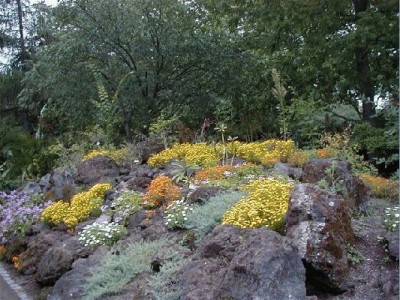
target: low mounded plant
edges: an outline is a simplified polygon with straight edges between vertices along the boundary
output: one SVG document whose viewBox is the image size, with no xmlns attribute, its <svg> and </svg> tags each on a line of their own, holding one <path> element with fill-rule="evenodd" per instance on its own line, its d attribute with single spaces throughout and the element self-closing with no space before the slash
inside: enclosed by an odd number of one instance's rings
<svg viewBox="0 0 400 300">
<path fill-rule="evenodd" d="M 168 276 L 173 282 L 173 271 L 183 264 L 182 262 L 185 258 L 182 254 L 178 252 L 176 247 L 169 247 L 166 239 L 162 238 L 154 241 L 140 241 L 130 244 L 126 248 L 118 250 L 118 255 L 111 251 L 105 256 L 100 265 L 94 267 L 91 271 L 91 275 L 87 280 L 83 287 L 85 292 L 83 299 L 98 299 L 102 296 L 108 294 L 115 293 L 122 289 L 137 275 L 146 272 L 150 275 L 152 271 L 152 264 L 158 257 L 162 256 L 164 262 L 160 269 L 160 272 L 155 275 L 150 277 L 149 284 L 150 292 L 157 295 L 161 292 L 166 295 L 171 288 L 168 281 L 160 282 L 160 276 L 162 280 Z M 160 298 L 164 300 L 170 298 Z"/>
<path fill-rule="evenodd" d="M 183 224 L 188 220 L 187 217 L 193 210 L 193 209 L 189 204 L 185 203 L 185 199 L 183 198 L 181 199 L 176 201 L 169 205 L 164 212 L 165 216 L 164 215 L 165 224 L 168 228 L 173 229 L 178 228 L 182 228 Z"/>
<path fill-rule="evenodd" d="M 374 195 L 375 196 L 379 198 L 385 198 L 398 199 L 399 193 L 399 185 L 398 181 L 393 180 L 382 177 L 378 177 L 367 174 L 362 174 L 360 177 L 371 189 Z"/>
<path fill-rule="evenodd" d="M 45 208 L 40 216 L 40 220 L 53 225 L 57 225 L 63 223 L 69 228 L 73 228 L 80 222 L 86 220 L 90 216 L 94 216 L 100 214 L 100 209 L 107 191 L 112 188 L 111 184 L 104 183 L 97 184 L 87 191 L 79 193 L 73 196 L 70 202 L 58 201 Z"/>
<path fill-rule="evenodd" d="M 281 140 L 274 139 L 270 139 L 262 142 L 245 143 L 241 143 L 236 146 L 236 150 L 237 156 L 241 157 L 251 162 L 256 162 L 261 163 L 269 167 L 279 161 L 286 162 L 289 157 L 293 154 L 295 150 L 295 146 L 294 141 L 290 140 L 285 141 Z"/>
<path fill-rule="evenodd" d="M 127 234 L 127 231 L 125 227 L 116 223 L 111 222 L 111 223 L 106 222 L 100 223 L 95 223 L 85 226 L 83 230 L 79 234 L 79 240 L 84 246 L 89 248 L 94 249 L 102 245 L 111 246 L 123 236 Z"/>
<path fill-rule="evenodd" d="M 236 191 L 218 195 L 210 198 L 205 204 L 198 206 L 194 206 L 192 212 L 188 216 L 184 223 L 184 227 L 193 231 L 195 235 L 197 242 L 201 241 L 202 238 L 213 230 L 217 226 L 221 224 L 223 217 L 224 213 L 228 210 L 240 200 L 245 194 L 241 192 L 236 192 Z"/>
<path fill-rule="evenodd" d="M 296 151 L 288 158 L 287 162 L 292 165 L 296 167 L 300 167 L 306 163 L 309 159 L 309 157 L 306 152 L 300 151 Z"/>
<path fill-rule="evenodd" d="M 223 179 L 227 176 L 228 176 L 234 171 L 234 167 L 229 165 L 225 165 L 221 166 L 220 165 L 218 166 L 214 166 L 205 168 L 201 170 L 196 173 L 194 178 L 195 182 L 200 182 L 212 180 L 219 180 Z"/>
<path fill-rule="evenodd" d="M 180 189 L 177 185 L 173 183 L 172 179 L 164 175 L 160 175 L 151 181 L 147 191 L 144 197 L 144 206 L 152 208 L 159 207 L 162 205 L 166 205 L 181 198 L 182 194 Z"/>
<path fill-rule="evenodd" d="M 202 143 L 193 144 L 185 143 L 183 144 L 176 144 L 169 148 L 159 153 L 154 155 L 148 160 L 148 164 L 153 167 L 164 166 L 174 159 L 183 160 L 189 165 L 194 166 L 199 166 L 203 167 L 215 165 L 218 163 L 219 157 L 212 146 Z"/>
<path fill-rule="evenodd" d="M 394 231 L 398 229 L 399 227 L 400 215 L 400 211 L 398 206 L 397 206 L 393 208 L 386 208 L 385 210 L 385 214 L 384 223 L 386 228 L 390 231 Z"/>
<path fill-rule="evenodd" d="M 8 239 L 11 235 L 18 235 L 23 236 L 27 227 L 39 220 L 40 215 L 45 208 L 49 206 L 51 202 L 43 202 L 41 195 L 29 195 L 14 190 L 9 193 L 0 192 L 0 244 L 4 244 L 7 243 Z"/>
<path fill-rule="evenodd" d="M 120 218 L 115 220 L 115 221 L 122 224 L 125 224 L 128 218 L 142 208 L 142 204 L 143 200 L 141 194 L 136 192 L 127 190 L 123 190 L 117 198 L 112 202 L 110 206 L 102 206 L 101 209 L 104 212 L 110 214 L 118 214 L 118 218 Z"/>
<path fill-rule="evenodd" d="M 255 180 L 244 186 L 242 189 L 248 192 L 249 196 L 241 200 L 228 211 L 224 215 L 223 220 L 223 224 L 229 224 L 244 228 L 259 228 L 265 226 L 274 229 L 278 229 L 288 208 L 288 205 L 290 194 L 293 184 L 283 180 L 268 178 Z"/>
</svg>

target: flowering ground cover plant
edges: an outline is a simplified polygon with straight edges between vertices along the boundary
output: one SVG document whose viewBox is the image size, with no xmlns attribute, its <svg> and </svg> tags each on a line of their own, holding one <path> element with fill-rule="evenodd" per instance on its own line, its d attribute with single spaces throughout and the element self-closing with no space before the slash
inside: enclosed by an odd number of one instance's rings
<svg viewBox="0 0 400 300">
<path fill-rule="evenodd" d="M 116 223 L 111 222 L 111 223 L 104 222 L 100 223 L 95 223 L 85 226 L 83 230 L 79 234 L 79 240 L 84 246 L 89 248 L 94 249 L 102 245 L 111 246 L 123 236 L 128 233 L 125 227 Z"/>
<path fill-rule="evenodd" d="M 153 167 L 160 166 L 164 166 L 172 160 L 177 159 L 185 161 L 188 165 L 201 166 L 203 167 L 215 165 L 219 162 L 219 156 L 213 147 L 204 143 L 200 143 L 194 144 L 185 143 L 183 144 L 176 144 L 169 148 L 159 153 L 154 155 L 148 160 L 148 164 Z"/>
<path fill-rule="evenodd" d="M 262 142 L 242 143 L 237 146 L 237 156 L 241 157 L 251 162 L 258 162 L 268 166 L 272 163 L 275 163 L 279 161 L 286 162 L 288 158 L 292 155 L 295 150 L 295 146 L 294 141 L 290 140 L 285 141 L 274 139 L 270 139 Z"/>
<path fill-rule="evenodd" d="M 379 198 L 386 198 L 397 199 L 399 194 L 399 186 L 398 182 L 393 180 L 387 179 L 383 177 L 378 177 L 372 176 L 368 174 L 362 174 L 360 177 L 371 189 L 374 195 Z"/>
<path fill-rule="evenodd" d="M 99 183 L 94 186 L 88 191 L 79 193 L 73 196 L 70 202 L 58 201 L 45 208 L 40 217 L 41 221 L 56 225 L 63 223 L 69 228 L 73 228 L 80 222 L 86 220 L 89 216 L 99 214 L 102 203 L 106 192 L 112 188 L 111 184 L 105 183 Z"/>
<path fill-rule="evenodd" d="M 124 147 L 119 149 L 113 150 L 93 150 L 84 156 L 83 160 L 87 160 L 100 156 L 107 156 L 113 159 L 115 162 L 120 163 L 126 158 L 128 150 L 126 147 Z"/>
<path fill-rule="evenodd" d="M 108 206 L 102 206 L 101 209 L 104 212 L 110 214 L 115 213 L 113 214 L 118 214 L 118 219 L 115 220 L 116 222 L 124 224 L 128 218 L 128 217 L 132 215 L 141 209 L 141 205 L 143 201 L 142 199 L 142 195 L 139 193 L 127 190 L 123 190 L 117 198 Z"/>
<path fill-rule="evenodd" d="M 144 197 L 144 206 L 147 206 L 151 208 L 159 207 L 164 204 L 168 204 L 172 202 L 181 198 L 182 194 L 180 189 L 177 185 L 173 183 L 172 179 L 164 175 L 161 175 L 156 178 L 152 180 Z"/>
<path fill-rule="evenodd" d="M 165 224 L 168 228 L 172 229 L 177 228 L 181 228 L 185 222 L 186 221 L 188 220 L 187 216 L 193 211 L 193 209 L 189 204 L 185 203 L 185 199 L 183 198 L 181 199 L 176 201 L 168 206 L 165 211 L 165 217 L 164 215 Z"/>
<path fill-rule="evenodd" d="M 212 180 L 219 180 L 223 179 L 228 176 L 234 171 L 234 167 L 229 165 L 225 165 L 221 166 L 214 166 L 202 169 L 195 174 L 194 181 L 197 182 L 202 182 Z"/>
<path fill-rule="evenodd" d="M 400 215 L 400 211 L 398 206 L 397 206 L 393 208 L 386 208 L 385 210 L 385 214 L 384 223 L 386 227 L 389 231 L 394 231 L 398 229 L 399 227 Z"/>
<path fill-rule="evenodd" d="M 288 203 L 290 194 L 293 184 L 284 180 L 268 178 L 254 180 L 241 189 L 249 193 L 248 197 L 241 200 L 228 211 L 224 215 L 222 223 L 234 225 L 243 228 L 257 228 L 265 226 L 275 230 L 280 224 L 288 208 Z"/>
<path fill-rule="evenodd" d="M 14 190 L 8 194 L 4 192 L 0 192 L 0 244 L 4 244 L 7 243 L 8 239 L 11 235 L 24 235 L 26 228 L 30 225 L 38 221 L 41 213 L 52 202 L 42 202 L 42 198 L 37 195 L 28 195 Z"/>
</svg>

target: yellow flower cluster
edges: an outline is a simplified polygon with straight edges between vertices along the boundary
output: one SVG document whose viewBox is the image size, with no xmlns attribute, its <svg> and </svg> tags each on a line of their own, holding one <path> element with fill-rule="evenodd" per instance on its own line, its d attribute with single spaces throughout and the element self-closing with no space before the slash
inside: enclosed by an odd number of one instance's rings
<svg viewBox="0 0 400 300">
<path fill-rule="evenodd" d="M 120 149 L 114 150 L 94 150 L 90 151 L 87 155 L 84 156 L 83 160 L 87 160 L 91 159 L 95 157 L 102 156 L 107 156 L 113 159 L 115 162 L 120 163 L 126 158 L 127 154 L 127 148 L 125 147 Z"/>
<path fill-rule="evenodd" d="M 174 159 L 178 159 L 186 161 L 188 165 L 209 166 L 216 165 L 219 159 L 218 155 L 213 147 L 205 143 L 201 143 L 193 144 L 186 143 L 182 144 L 176 144 L 169 148 L 159 153 L 154 155 L 148 160 L 148 164 L 153 167 L 166 165 L 169 162 Z"/>
<path fill-rule="evenodd" d="M 250 193 L 247 198 L 241 200 L 228 211 L 224 215 L 222 224 L 229 224 L 244 228 L 258 228 L 266 226 L 275 230 L 280 224 L 288 208 L 288 204 L 291 190 L 293 185 L 282 180 L 270 179 L 258 179 L 260 180 L 255 180 L 242 188 Z"/>
<path fill-rule="evenodd" d="M 300 151 L 296 151 L 287 159 L 288 163 L 296 167 L 299 167 L 305 164 L 309 159 L 309 158 L 307 155 Z"/>
<path fill-rule="evenodd" d="M 295 146 L 294 141 L 291 140 L 283 141 L 275 139 L 270 139 L 262 142 L 244 143 L 237 145 L 237 155 L 249 161 L 255 162 L 259 162 L 267 166 L 274 164 L 279 161 L 286 162 L 289 157 L 293 154 L 295 150 Z"/>
<path fill-rule="evenodd" d="M 106 191 L 112 188 L 111 184 L 105 183 L 95 184 L 89 191 L 79 193 L 73 196 L 70 202 L 58 201 L 44 209 L 40 217 L 41 221 L 56 225 L 63 223 L 69 228 L 73 228 L 80 222 L 88 218 L 92 214 L 99 210 L 102 204 Z"/>
<path fill-rule="evenodd" d="M 396 181 L 388 179 L 382 177 L 378 177 L 372 176 L 368 174 L 362 174 L 360 177 L 371 189 L 374 195 L 379 198 L 385 198 L 385 197 L 393 199 L 398 199 L 399 193 L 399 183 Z"/>
<path fill-rule="evenodd" d="M 151 181 L 147 192 L 144 196 L 144 205 L 150 207 L 158 207 L 164 204 L 168 205 L 170 203 L 181 198 L 182 194 L 180 188 L 172 182 L 171 178 L 164 175 L 161 175 Z"/>
</svg>

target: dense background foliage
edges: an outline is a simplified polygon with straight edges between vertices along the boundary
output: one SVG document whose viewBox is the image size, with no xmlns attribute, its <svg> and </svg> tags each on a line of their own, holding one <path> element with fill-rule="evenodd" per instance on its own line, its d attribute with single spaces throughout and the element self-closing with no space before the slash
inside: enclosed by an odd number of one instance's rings
<svg viewBox="0 0 400 300">
<path fill-rule="evenodd" d="M 290 138 L 303 148 L 324 147 L 320 144 L 326 133 L 351 131 L 350 142 L 364 158 L 374 163 L 382 174 L 389 176 L 398 169 L 398 38 L 398 2 L 393 0 L 280 1 L 174 0 L 61 0 L 55 8 L 40 4 L 31 5 L 25 0 L 8 1 L 0 0 L 0 50 L 3 57 L 0 72 L 0 150 L 0 184 L 4 187 L 6 181 L 35 177 L 48 171 L 55 159 L 63 156 L 63 150 L 79 145 L 82 153 L 99 145 L 117 146 L 125 142 L 137 142 L 149 134 L 163 138 L 165 142 L 207 141 L 230 136 L 241 141 L 254 141 L 267 137 Z M 220 123 L 226 124 L 222 132 L 213 130 Z"/>
</svg>

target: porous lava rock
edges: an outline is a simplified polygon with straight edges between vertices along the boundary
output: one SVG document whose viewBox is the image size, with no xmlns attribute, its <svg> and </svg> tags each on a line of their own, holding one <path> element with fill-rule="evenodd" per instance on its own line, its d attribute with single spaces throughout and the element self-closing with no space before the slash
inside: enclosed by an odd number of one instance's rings
<svg viewBox="0 0 400 300">
<path fill-rule="evenodd" d="M 69 238 L 69 235 L 65 233 L 57 231 L 45 231 L 31 238 L 26 250 L 21 255 L 19 258 L 20 265 L 19 270 L 22 274 L 28 275 L 36 272 L 39 264 L 42 259 L 44 254 L 54 245 L 63 241 Z"/>
<path fill-rule="evenodd" d="M 192 261 L 182 268 L 178 276 L 181 289 L 181 299 L 191 300 L 199 299 L 306 299 L 305 278 L 305 270 L 297 250 L 288 239 L 271 230 L 265 228 L 259 229 L 242 229 L 232 226 L 222 225 L 215 228 L 210 236 L 203 241 Z"/>
<path fill-rule="evenodd" d="M 350 210 L 343 198 L 311 184 L 300 184 L 294 188 L 291 194 L 289 208 L 286 217 L 286 236 L 291 239 L 293 243 L 297 248 L 307 270 L 307 282 L 311 285 L 309 287 L 336 293 L 346 290 L 346 279 L 350 270 L 350 266 L 347 254 L 346 245 L 354 243 L 354 235 L 351 224 Z"/>
<path fill-rule="evenodd" d="M 75 192 L 76 188 L 74 177 L 76 174 L 74 169 L 64 167 L 60 167 L 47 174 L 40 179 L 39 184 L 42 190 L 42 192 L 48 200 L 54 200 L 61 199 L 68 200 L 72 197 Z"/>
<path fill-rule="evenodd" d="M 337 193 L 341 195 L 347 199 L 351 208 L 357 208 L 370 193 L 370 189 L 357 177 L 352 175 L 351 164 L 345 161 L 330 159 L 313 159 L 304 164 L 302 171 L 302 183 L 318 183 L 321 179 L 325 179 L 329 182 L 335 181 L 336 183 L 340 183 L 342 187 Z M 328 178 L 327 171 L 329 167 L 333 172 L 333 178 Z"/>
<path fill-rule="evenodd" d="M 77 173 L 75 179 L 77 183 L 81 184 L 90 185 L 94 185 L 95 183 L 104 182 L 114 183 L 119 174 L 119 170 L 118 166 L 114 160 L 109 157 L 105 156 L 98 156 L 93 158 L 86 160 L 79 164 L 77 168 Z"/>
<path fill-rule="evenodd" d="M 141 142 L 137 143 L 137 149 L 140 163 L 146 163 L 151 156 L 158 153 L 162 151 L 166 148 L 164 144 L 161 139 L 153 137 L 151 137 Z"/>
<path fill-rule="evenodd" d="M 38 265 L 36 276 L 36 281 L 41 284 L 46 285 L 53 284 L 66 272 L 71 269 L 72 263 L 77 259 L 81 257 L 86 257 L 93 252 L 88 248 L 83 246 L 79 241 L 77 235 L 62 242 L 60 242 L 51 247 L 45 252 Z"/>
</svg>

